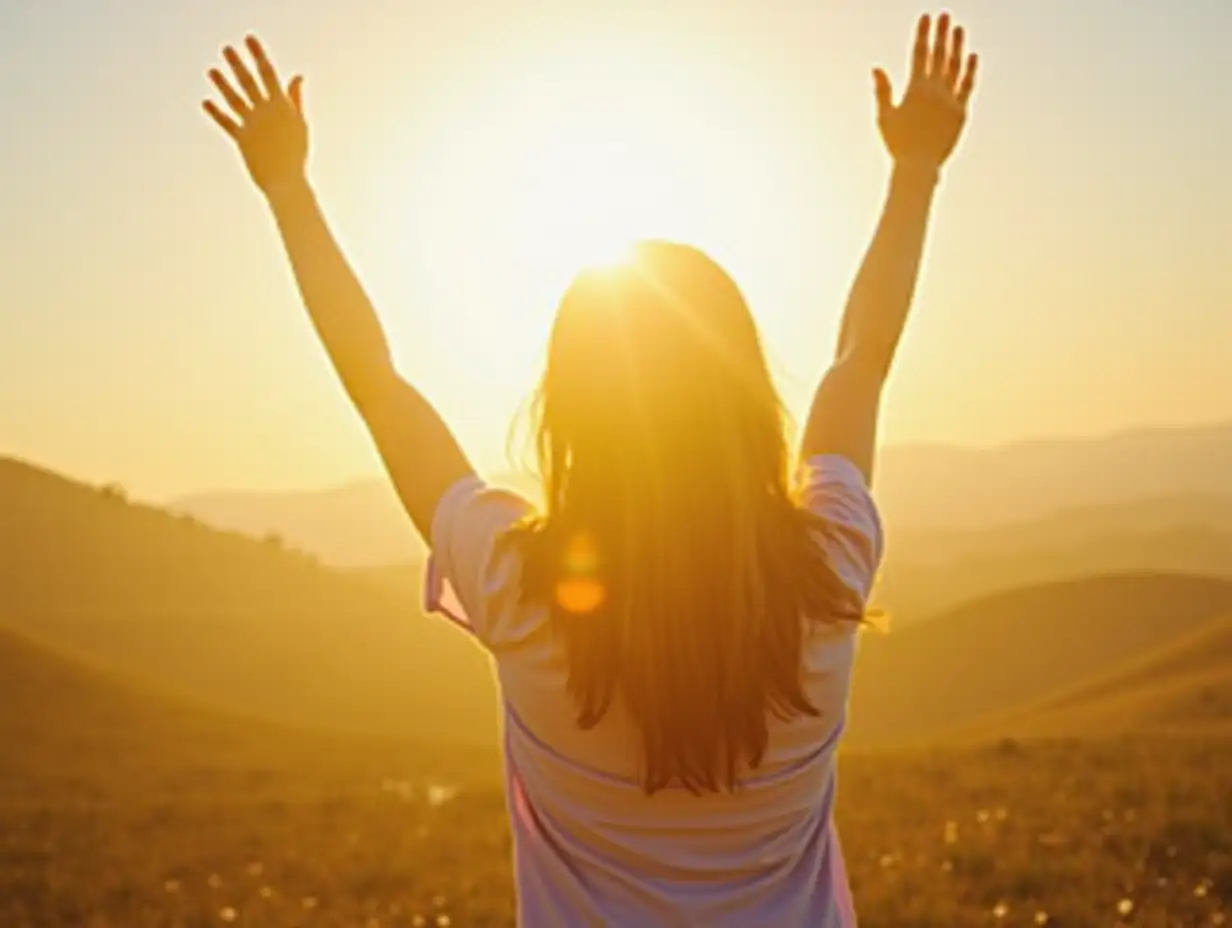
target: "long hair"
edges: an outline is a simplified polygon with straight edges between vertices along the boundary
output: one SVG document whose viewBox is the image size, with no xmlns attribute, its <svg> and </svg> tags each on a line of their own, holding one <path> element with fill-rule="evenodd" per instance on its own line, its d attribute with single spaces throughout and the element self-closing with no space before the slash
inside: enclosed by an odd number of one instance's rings
<svg viewBox="0 0 1232 928">
<path fill-rule="evenodd" d="M 784 411 L 770 375 L 756 325 L 736 284 L 719 266 L 695 248 L 658 241 L 638 244 L 628 262 L 612 269 L 585 271 L 569 286 L 551 332 L 545 374 L 536 397 L 536 442 L 545 500 L 543 515 L 515 529 L 509 539 L 523 551 L 523 602 L 548 608 L 568 662 L 568 687 L 582 728 L 598 725 L 616 698 L 624 701 L 642 739 L 643 788 L 650 793 L 675 783 L 695 792 L 737 788 L 741 765 L 758 766 L 767 748 L 769 719 L 816 715 L 802 684 L 802 654 L 808 620 L 858 619 L 860 607 L 810 535 L 825 528 L 797 507 L 790 485 Z"/>
</svg>

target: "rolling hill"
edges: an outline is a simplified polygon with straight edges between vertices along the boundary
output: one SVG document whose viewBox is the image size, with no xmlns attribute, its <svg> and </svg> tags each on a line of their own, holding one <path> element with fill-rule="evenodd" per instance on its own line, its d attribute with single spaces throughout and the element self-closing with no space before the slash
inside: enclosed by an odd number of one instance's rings
<svg viewBox="0 0 1232 928">
<path fill-rule="evenodd" d="M 1 462 L 0 501 L 7 514 L 0 533 L 0 615 L 21 628 L 213 704 L 315 726 L 490 745 L 496 732 L 495 690 L 488 658 L 447 623 L 424 619 L 417 609 L 415 576 L 404 572 L 337 571 L 278 545 L 208 528 L 192 519 L 147 507 L 17 462 Z M 1224 580 L 1155 572 L 1118 574 L 1030 585 L 965 603 L 916 626 L 900 625 L 889 635 L 866 634 L 856 678 L 852 732 L 854 743 L 883 743 L 915 739 L 1036 701 L 1165 643 L 1232 607 L 1232 584 Z"/>
<path fill-rule="evenodd" d="M 337 765 L 343 755 L 362 763 L 376 762 L 403 770 L 449 769 L 450 776 L 496 759 L 493 750 L 396 739 L 306 729 L 208 706 L 79 654 L 75 654 L 7 628 L 0 628 L 0 739 L 18 748 L 0 754 L 0 778 L 82 778 L 85 774 L 111 782 L 204 765 L 217 772 L 248 773 L 256 766 Z"/>
<path fill-rule="evenodd" d="M 120 497 L 14 461 L 0 460 L 0 616 L 19 629 L 156 681 L 207 702 L 312 725 L 489 744 L 496 731 L 493 679 L 487 657 L 447 623 L 426 619 L 410 598 L 321 566 L 309 557 L 146 506 L 132 505 Z"/>
<path fill-rule="evenodd" d="M 883 634 L 864 633 L 855 674 L 849 735 L 853 744 L 884 744 L 926 740 L 991 716 L 997 716 L 1047 697 L 1192 633 L 1220 615 L 1232 610 L 1232 581 L 1171 574 L 1145 573 L 1112 575 L 1036 585 L 997 594 L 971 602 L 942 615 Z"/>
<path fill-rule="evenodd" d="M 1192 732 L 1205 735 L 1232 733 L 1232 615 L 1225 615 L 1202 625 L 1198 629 L 1132 660 L 1000 718 L 985 720 L 971 730 L 973 735 L 988 735 L 995 731 L 1021 737 L 1115 735 L 1131 732 Z"/>
<path fill-rule="evenodd" d="M 1177 514 L 1212 505 L 1200 524 L 1232 530 L 1232 424 L 1203 427 L 1143 430 L 1095 438 L 1021 442 L 988 448 L 918 445 L 889 446 L 880 453 L 876 492 L 892 533 L 976 532 L 1017 523 L 1045 520 L 1061 510 L 1089 510 L 1158 498 L 1121 522 L 1137 522 L 1135 531 L 1148 533 L 1174 527 Z M 423 552 L 384 479 L 319 492 L 288 494 L 214 493 L 173 500 L 170 506 L 216 526 L 260 536 L 274 531 L 293 545 L 338 566 L 382 566 L 416 560 Z M 493 479 L 533 495 L 537 491 L 533 479 L 514 473 Z M 1100 518 L 1116 531 L 1116 517 Z M 1218 527 L 1210 520 L 1219 513 Z"/>
</svg>

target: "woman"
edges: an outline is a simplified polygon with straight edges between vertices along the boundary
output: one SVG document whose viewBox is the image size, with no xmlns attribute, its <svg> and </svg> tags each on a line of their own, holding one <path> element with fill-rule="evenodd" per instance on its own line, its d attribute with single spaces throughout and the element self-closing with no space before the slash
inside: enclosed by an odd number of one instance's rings
<svg viewBox="0 0 1232 928">
<path fill-rule="evenodd" d="M 465 625 L 495 657 L 503 693 L 507 774 L 520 918 L 526 924 L 852 925 L 855 920 L 833 820 L 836 745 L 843 730 L 857 628 L 882 550 L 881 526 L 869 492 L 879 400 L 911 300 L 938 171 L 960 137 L 977 61 L 964 53 L 964 34 L 943 17 L 919 21 L 908 89 L 896 106 L 886 73 L 874 71 L 879 124 L 894 163 L 884 213 L 845 310 L 835 358 L 816 393 L 799 452 L 803 477 L 793 487 L 781 411 L 752 317 L 734 281 L 697 250 L 664 242 L 643 242 L 625 267 L 581 273 L 559 304 L 539 398 L 539 447 L 546 505 L 540 516 L 521 498 L 485 485 L 433 408 L 396 373 L 378 318 L 333 238 L 306 177 L 307 131 L 298 76 L 284 88 L 256 39 L 248 40 L 255 76 L 233 48 L 224 51 L 234 79 L 209 73 L 229 110 L 207 101 L 206 111 L 237 143 L 253 179 L 269 201 L 309 312 L 351 399 L 368 426 L 411 519 L 431 545 L 430 605 Z"/>
</svg>

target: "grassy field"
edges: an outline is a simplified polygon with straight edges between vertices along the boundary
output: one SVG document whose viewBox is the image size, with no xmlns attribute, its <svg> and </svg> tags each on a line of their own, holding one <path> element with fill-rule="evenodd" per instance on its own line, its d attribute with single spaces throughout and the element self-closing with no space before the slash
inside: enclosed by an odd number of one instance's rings
<svg viewBox="0 0 1232 928">
<path fill-rule="evenodd" d="M 513 909 L 508 837 L 495 753 L 301 731 L 192 706 L 14 635 L 0 635 L 0 736 L 9 747 L 0 757 L 0 923 L 4 928 L 90 926 L 444 926 L 511 924 Z M 1154 737 L 994 743 L 914 751 L 847 753 L 841 759 L 839 820 L 863 925 L 1219 925 L 1232 901 L 1232 738 Z"/>
<path fill-rule="evenodd" d="M 0 924 L 7 926 L 269 925 L 384 926 L 512 924 L 513 901 L 503 800 L 488 765 L 476 766 L 470 780 L 420 772 L 433 764 L 369 749 L 346 756 L 299 757 L 296 764 L 233 758 L 184 765 L 128 756 L 109 774 L 81 767 L 67 754 L 59 771 L 23 778 L 6 769 L 0 783 Z M 1158 739 L 1150 742 L 1072 742 L 843 758 L 839 820 L 863 926 L 1102 925 L 1215 926 L 1232 914 L 1232 804 L 1223 772 L 1232 769 L 1232 743 Z"/>
</svg>

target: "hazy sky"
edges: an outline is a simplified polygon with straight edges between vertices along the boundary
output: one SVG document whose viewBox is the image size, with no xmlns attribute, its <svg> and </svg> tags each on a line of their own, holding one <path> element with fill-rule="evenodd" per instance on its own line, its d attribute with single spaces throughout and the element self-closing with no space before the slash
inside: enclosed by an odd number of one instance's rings
<svg viewBox="0 0 1232 928">
<path fill-rule="evenodd" d="M 552 310 L 572 264 L 613 234 L 685 238 L 727 263 L 755 308 L 792 409 L 801 410 L 830 348 L 843 298 L 877 214 L 888 166 L 874 128 L 870 66 L 880 62 L 901 82 L 918 3 L 901 0 L 518 0 L 348 0 L 0 0 L 0 450 L 91 480 L 118 480 L 147 497 L 206 488 L 306 487 L 374 472 L 377 463 L 302 313 L 273 228 L 235 153 L 198 109 L 221 44 L 258 30 L 284 72 L 303 71 L 313 135 L 312 177 L 389 328 L 401 368 L 436 402 L 483 466 L 503 468 L 508 421 L 532 386 Z M 954 7 L 984 60 L 969 133 L 946 172 L 914 318 L 891 387 L 885 439 L 977 442 L 1110 431 L 1134 424 L 1232 420 L 1232 108 L 1224 45 L 1232 31 L 1232 5 L 1222 0 L 1152 3 L 1136 0 L 970 0 Z"/>
</svg>

